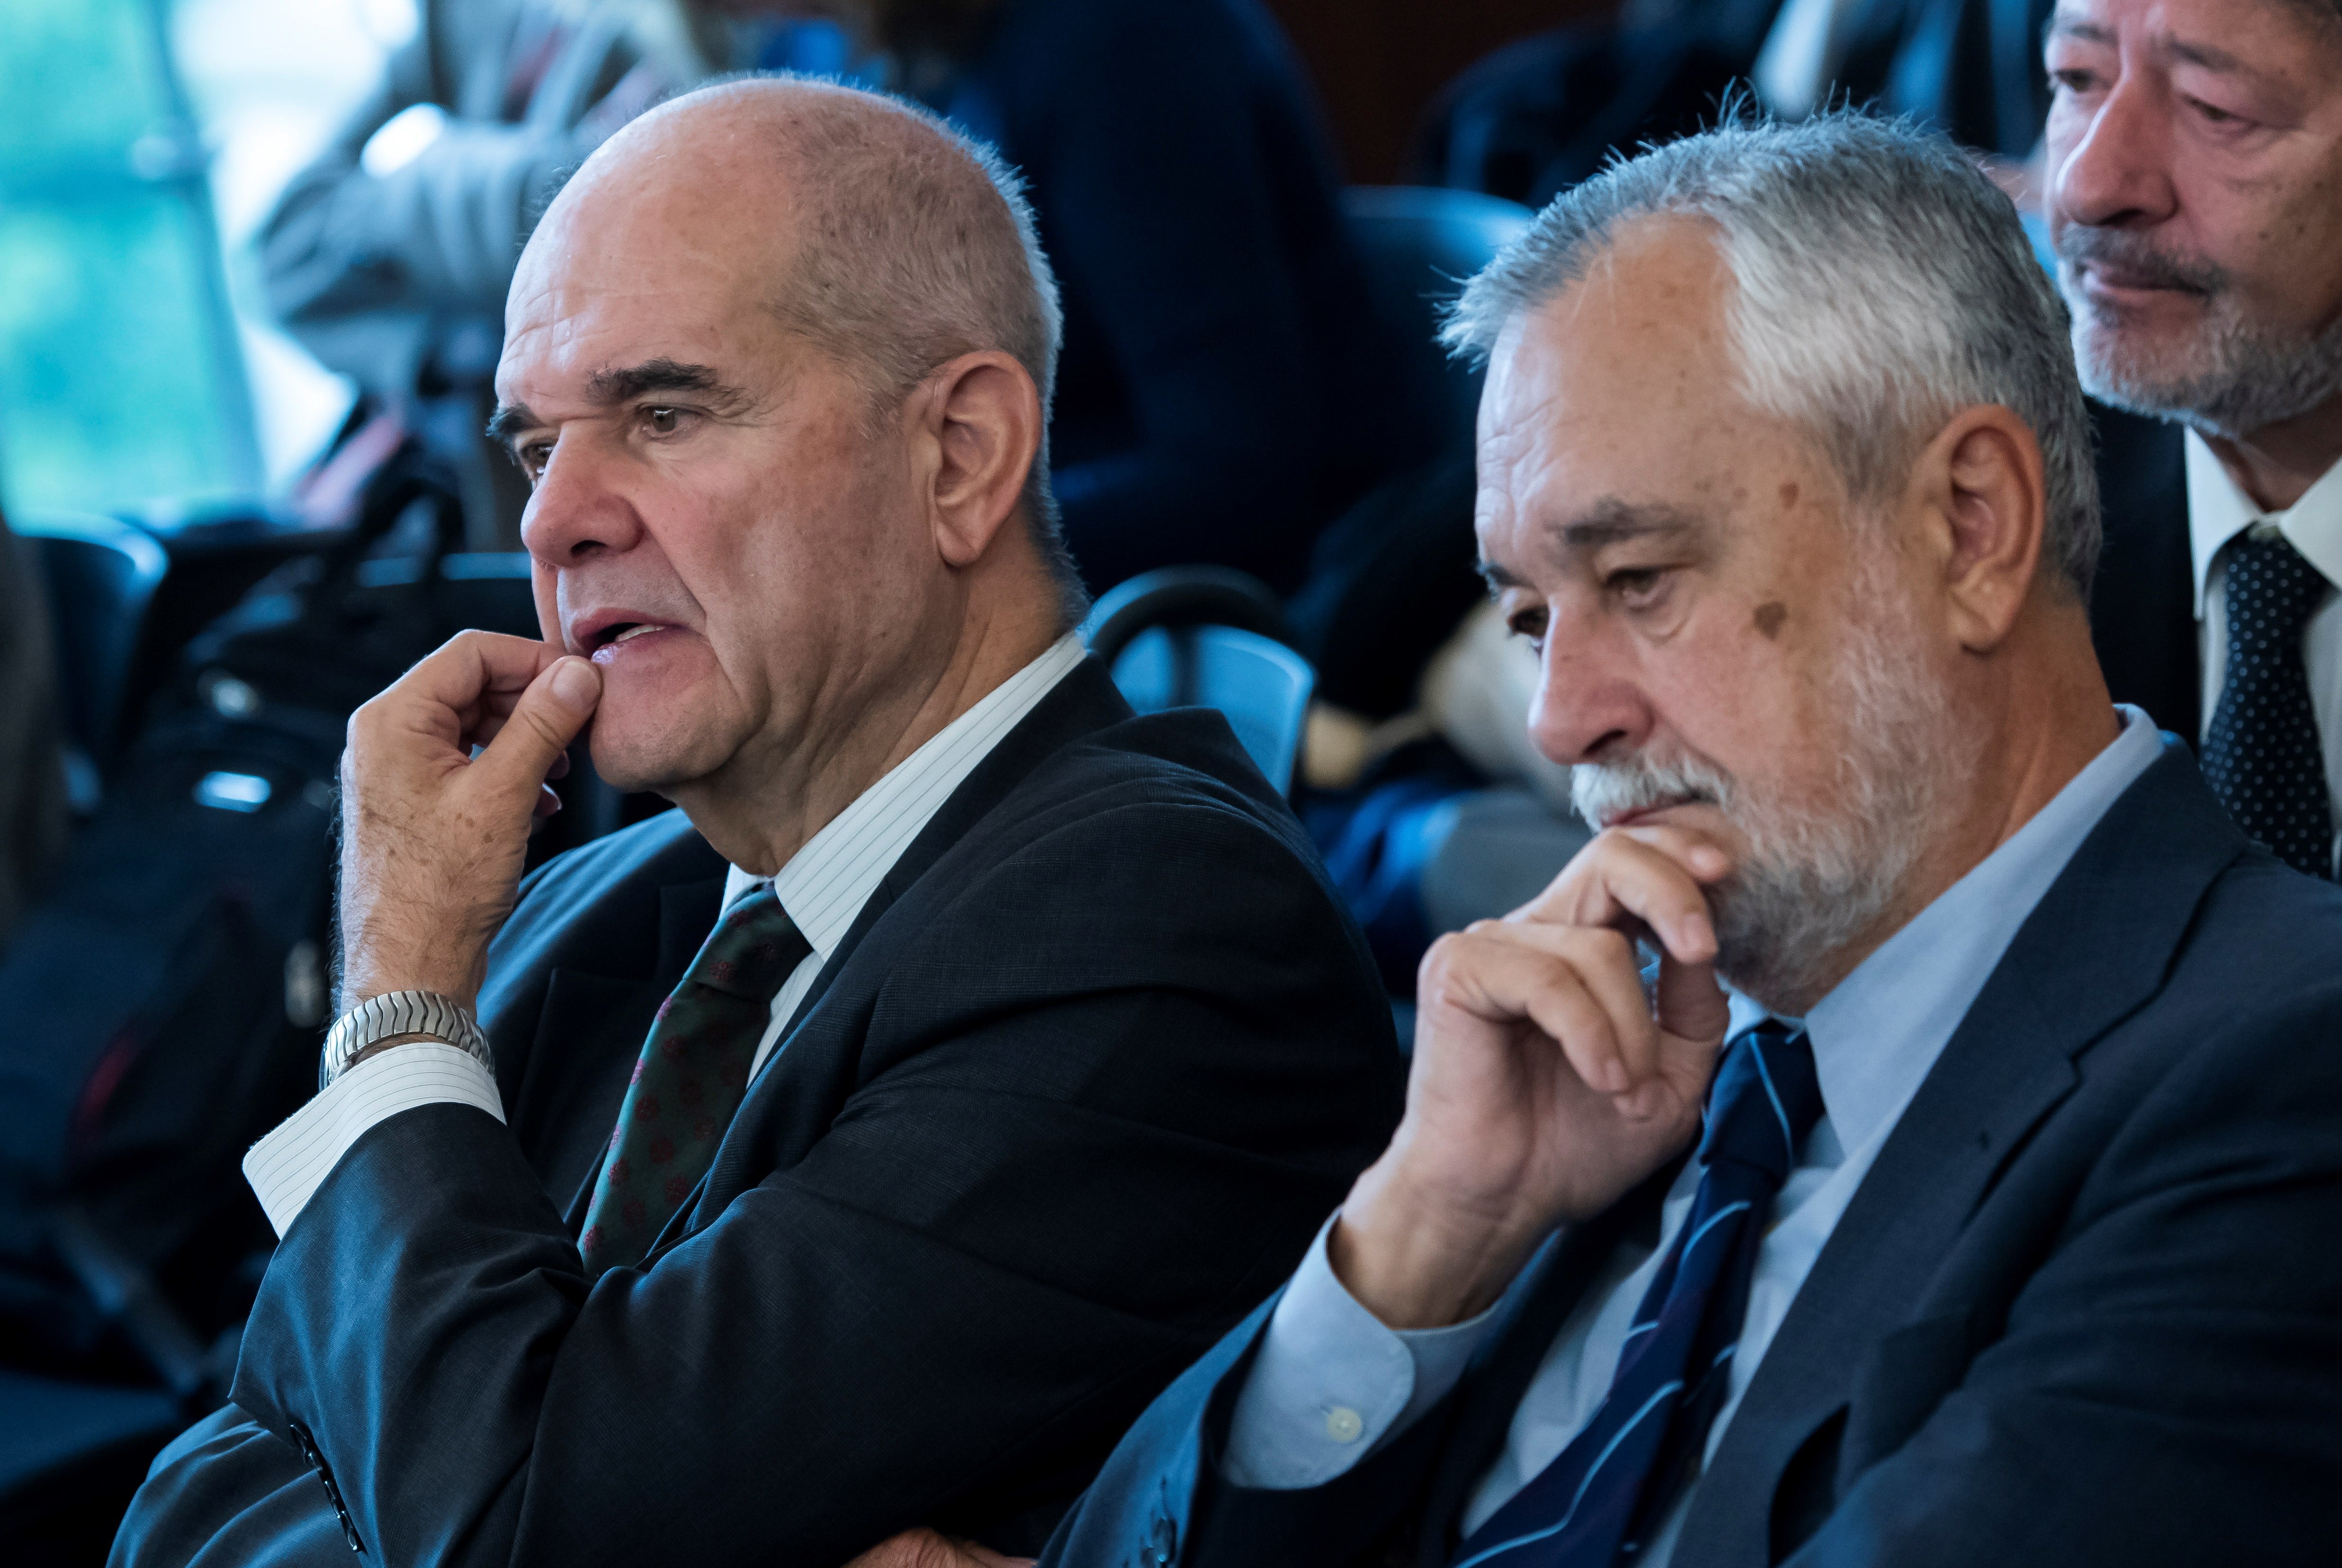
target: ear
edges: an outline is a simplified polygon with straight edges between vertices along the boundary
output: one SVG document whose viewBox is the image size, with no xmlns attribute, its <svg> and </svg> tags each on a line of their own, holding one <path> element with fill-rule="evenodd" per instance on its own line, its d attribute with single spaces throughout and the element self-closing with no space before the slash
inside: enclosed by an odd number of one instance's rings
<svg viewBox="0 0 2342 1568">
<path fill-rule="evenodd" d="M 915 434 L 931 472 L 926 486 L 931 524 L 938 554 L 954 568 L 970 567 L 982 559 L 1017 505 L 1040 446 L 1043 427 L 1039 398 L 1032 378 L 1014 357 L 997 350 L 960 355 L 932 374 L 912 402 Z"/>
<path fill-rule="evenodd" d="M 2047 518 L 2044 463 L 2038 444 L 2028 425 L 2005 406 L 1981 405 L 1964 410 L 1928 444 L 1915 472 L 1929 524 L 1929 544 L 1938 562 L 1948 629 L 1970 652 L 1988 652 L 2005 640 L 2036 584 Z"/>
</svg>

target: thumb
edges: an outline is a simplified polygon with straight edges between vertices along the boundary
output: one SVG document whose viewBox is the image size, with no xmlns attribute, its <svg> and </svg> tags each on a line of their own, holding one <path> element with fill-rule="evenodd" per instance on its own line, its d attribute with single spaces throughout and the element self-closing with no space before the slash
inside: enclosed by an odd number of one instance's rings
<svg viewBox="0 0 2342 1568">
<path fill-rule="evenodd" d="M 1721 1040 L 1729 1026 L 1729 1003 L 1715 974 L 1712 962 L 1686 963 L 1662 950 L 1654 999 L 1657 1024 L 1664 1032 L 1686 1039 L 1706 1043 Z"/>
<path fill-rule="evenodd" d="M 540 784 L 595 711 L 601 691 L 600 671 L 585 659 L 565 655 L 539 673 L 522 694 L 498 733 L 474 761 L 475 775 L 498 793 L 510 792 L 534 804 Z"/>
</svg>

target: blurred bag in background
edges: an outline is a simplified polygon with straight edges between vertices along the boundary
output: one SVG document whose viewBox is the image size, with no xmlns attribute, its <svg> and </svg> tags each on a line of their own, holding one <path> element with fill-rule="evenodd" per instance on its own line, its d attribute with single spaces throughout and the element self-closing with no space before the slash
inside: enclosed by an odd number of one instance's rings
<svg viewBox="0 0 2342 1568">
<path fill-rule="evenodd" d="M 407 444 L 373 474 L 356 529 L 329 552 L 293 559 L 189 645 L 105 784 L 103 800 L 0 964 L 0 1363 L 105 1380 L 162 1383 L 195 1408 L 224 1396 L 237 1331 L 273 1238 L 237 1168 L 246 1147 L 314 1092 L 316 1048 L 327 1014 L 336 769 L 348 714 L 456 631 L 474 625 L 534 635 L 525 562 L 450 554 L 463 530 L 456 488 L 445 464 Z M 413 554 L 375 553 L 404 518 Z"/>
</svg>

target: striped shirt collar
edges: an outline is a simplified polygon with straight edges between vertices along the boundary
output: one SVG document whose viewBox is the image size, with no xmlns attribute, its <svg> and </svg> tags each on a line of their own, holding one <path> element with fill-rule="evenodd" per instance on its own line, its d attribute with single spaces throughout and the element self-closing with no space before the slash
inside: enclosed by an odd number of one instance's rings
<svg viewBox="0 0 2342 1568">
<path fill-rule="evenodd" d="M 771 878 L 756 877 L 735 866 L 728 869 L 724 907 L 768 882 L 817 957 L 826 961 L 906 849 L 976 766 L 1086 654 L 1078 634 L 1068 633 L 920 746 L 823 827 Z"/>
</svg>

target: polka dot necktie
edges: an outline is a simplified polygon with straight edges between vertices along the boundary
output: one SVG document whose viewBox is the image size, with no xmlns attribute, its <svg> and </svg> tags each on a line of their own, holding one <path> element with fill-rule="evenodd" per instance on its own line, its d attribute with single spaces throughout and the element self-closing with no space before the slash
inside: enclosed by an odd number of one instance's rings
<svg viewBox="0 0 2342 1568">
<path fill-rule="evenodd" d="M 638 1263 L 710 1166 L 723 1133 L 745 1096 L 750 1065 L 769 1022 L 772 999 L 811 949 L 768 885 L 737 901 L 723 916 L 655 1019 L 636 1064 L 589 1203 L 579 1243 L 588 1276 Z"/>
<path fill-rule="evenodd" d="M 2203 774 L 2242 829 L 2291 866 L 2322 878 L 2333 875 L 2332 807 L 2303 650 L 2304 631 L 2332 585 L 2283 536 L 2242 537 L 2228 547 L 2225 582 L 2227 656 L 2226 678 L 2203 747 Z"/>
<path fill-rule="evenodd" d="M 1824 1109 L 1810 1044 L 1806 1034 L 1768 1020 L 1727 1050 L 1710 1091 L 1697 1158 L 1703 1170 L 1690 1212 L 1673 1239 L 1627 1330 L 1614 1378 L 1603 1403 L 1567 1447 L 1456 1549 L 1451 1568 L 1603 1568 L 1631 1563 L 1677 1493 L 1698 1473 L 1708 1433 L 1730 1390 L 1730 1370 L 1775 1199 Z"/>
</svg>

